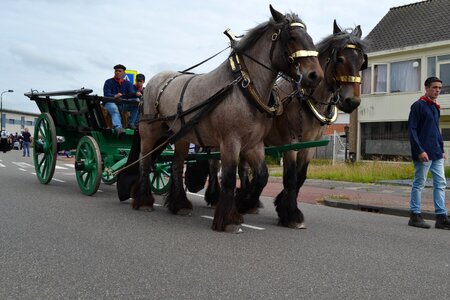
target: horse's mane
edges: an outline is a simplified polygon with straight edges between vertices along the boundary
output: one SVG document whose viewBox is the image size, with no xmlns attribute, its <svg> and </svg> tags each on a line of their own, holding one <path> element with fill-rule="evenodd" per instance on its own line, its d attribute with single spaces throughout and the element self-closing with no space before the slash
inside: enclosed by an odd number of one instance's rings
<svg viewBox="0 0 450 300">
<path fill-rule="evenodd" d="M 325 53 L 333 48 L 341 49 L 345 47 L 345 45 L 350 43 L 355 45 L 359 48 L 365 53 L 368 46 L 368 42 L 360 39 L 358 35 L 360 31 L 359 27 L 353 29 L 351 28 L 346 29 L 339 33 L 330 35 L 326 37 L 316 44 L 316 47 L 319 53 Z"/>
<path fill-rule="evenodd" d="M 289 24 L 295 22 L 299 22 L 303 23 L 303 21 L 299 18 L 297 14 L 291 12 L 285 15 L 287 22 L 276 23 L 271 17 L 269 21 L 262 23 L 251 29 L 245 34 L 235 47 L 235 52 L 241 52 L 246 50 L 255 44 L 258 39 L 271 27 L 276 30 L 283 27 L 283 25 Z M 282 32 L 282 40 L 287 34 L 287 32 Z"/>
</svg>

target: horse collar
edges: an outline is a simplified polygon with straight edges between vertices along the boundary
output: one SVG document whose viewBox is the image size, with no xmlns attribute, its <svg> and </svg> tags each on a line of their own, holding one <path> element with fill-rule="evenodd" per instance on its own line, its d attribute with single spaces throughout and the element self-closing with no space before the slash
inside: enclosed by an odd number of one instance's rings
<svg viewBox="0 0 450 300">
<path fill-rule="evenodd" d="M 240 59 L 238 54 L 234 52 L 229 58 L 230 67 L 235 77 L 240 76 L 241 78 L 241 87 L 245 92 L 245 93 L 253 102 L 260 111 L 267 113 L 270 117 L 281 115 L 283 112 L 283 106 L 280 102 L 279 98 L 275 97 L 274 105 L 270 106 L 265 103 L 260 95 L 256 89 L 251 79 L 247 69 L 243 60 Z"/>
<path fill-rule="evenodd" d="M 326 116 L 318 111 L 318 110 L 312 102 L 311 99 L 313 99 L 309 97 L 305 100 L 309 108 L 312 112 L 315 118 L 319 121 L 322 126 L 325 125 L 330 125 L 334 123 L 337 120 L 338 114 L 337 110 L 336 105 L 329 105 L 328 107 L 332 106 L 331 107 L 331 109 L 327 109 L 328 115 Z"/>
</svg>

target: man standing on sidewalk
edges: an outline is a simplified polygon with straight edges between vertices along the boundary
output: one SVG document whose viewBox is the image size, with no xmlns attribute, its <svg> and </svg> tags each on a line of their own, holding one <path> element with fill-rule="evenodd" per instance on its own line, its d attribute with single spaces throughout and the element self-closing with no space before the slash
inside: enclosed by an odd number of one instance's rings
<svg viewBox="0 0 450 300">
<path fill-rule="evenodd" d="M 410 211 L 411 215 L 408 225 L 421 228 L 430 228 L 430 225 L 425 222 L 421 215 L 421 194 L 426 182 L 428 172 L 431 171 L 433 182 L 433 195 L 436 217 L 435 227 L 441 229 L 450 229 L 450 220 L 447 215 L 447 210 L 445 206 L 445 195 L 446 181 L 444 167 L 445 155 L 443 145 L 443 139 L 439 129 L 440 107 L 437 102 L 437 98 L 442 88 L 442 81 L 436 77 L 428 77 L 425 82 L 425 95 L 412 104 L 408 121 L 408 129 L 415 172 L 414 179 L 412 185 L 410 204 Z"/>
</svg>

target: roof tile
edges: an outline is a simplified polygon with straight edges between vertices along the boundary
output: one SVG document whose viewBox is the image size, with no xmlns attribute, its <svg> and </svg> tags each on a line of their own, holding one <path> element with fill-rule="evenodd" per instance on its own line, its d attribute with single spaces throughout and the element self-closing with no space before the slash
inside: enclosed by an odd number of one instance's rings
<svg viewBox="0 0 450 300">
<path fill-rule="evenodd" d="M 391 8 L 388 12 L 365 38 L 370 42 L 370 47 L 368 52 L 373 52 L 386 50 L 446 40 L 450 40 L 450 0 L 428 0 Z"/>
</svg>

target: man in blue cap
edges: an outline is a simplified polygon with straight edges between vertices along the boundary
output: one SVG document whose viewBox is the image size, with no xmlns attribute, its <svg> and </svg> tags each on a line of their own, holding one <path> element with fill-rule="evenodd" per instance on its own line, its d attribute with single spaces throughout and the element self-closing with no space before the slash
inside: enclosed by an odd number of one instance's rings
<svg viewBox="0 0 450 300">
<path fill-rule="evenodd" d="M 140 93 L 133 92 L 133 87 L 131 82 L 125 79 L 125 74 L 126 66 L 119 64 L 114 67 L 114 77 L 106 80 L 104 84 L 103 91 L 105 97 L 110 97 L 116 99 L 127 99 L 140 97 Z M 135 129 L 135 125 L 138 115 L 138 105 L 117 104 L 113 102 L 108 102 L 103 105 L 111 116 L 113 128 L 119 136 L 123 134 L 124 130 L 122 125 L 120 111 L 130 111 L 131 114 L 128 120 L 128 128 Z"/>
</svg>

